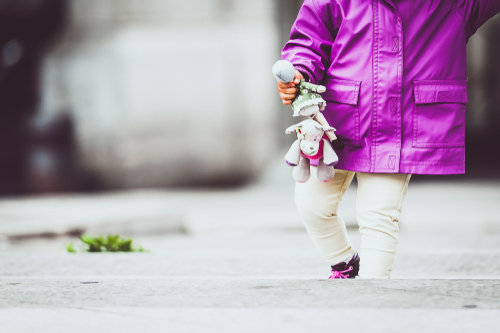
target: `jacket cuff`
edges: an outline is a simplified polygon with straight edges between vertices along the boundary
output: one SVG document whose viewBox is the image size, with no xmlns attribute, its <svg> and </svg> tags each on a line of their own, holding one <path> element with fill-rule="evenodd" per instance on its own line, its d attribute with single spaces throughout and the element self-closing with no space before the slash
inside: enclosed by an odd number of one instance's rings
<svg viewBox="0 0 500 333">
<path fill-rule="evenodd" d="M 308 68 L 302 65 L 294 65 L 294 67 L 295 69 L 303 74 L 305 79 L 309 82 L 315 84 L 317 84 L 313 72 Z"/>
</svg>

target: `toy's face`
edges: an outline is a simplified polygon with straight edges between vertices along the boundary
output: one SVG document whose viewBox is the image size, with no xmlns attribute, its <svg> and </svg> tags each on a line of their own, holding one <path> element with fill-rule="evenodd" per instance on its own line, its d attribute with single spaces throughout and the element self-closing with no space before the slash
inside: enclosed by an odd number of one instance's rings
<svg viewBox="0 0 500 333">
<path fill-rule="evenodd" d="M 309 156 L 313 156 L 317 154 L 319 152 L 320 140 L 316 141 L 305 139 L 306 140 L 301 140 L 300 145 L 301 151 L 305 154 Z"/>
<path fill-rule="evenodd" d="M 285 131 L 288 133 L 296 132 L 298 138 L 300 142 L 299 145 L 300 149 L 305 155 L 312 156 L 316 155 L 320 149 L 320 143 L 322 142 L 324 133 L 324 127 L 316 121 L 312 119 L 307 119 L 300 123 L 290 127 Z"/>
<path fill-rule="evenodd" d="M 319 106 L 320 105 L 313 105 L 306 107 L 299 111 L 298 116 L 312 116 L 318 113 L 320 109 Z"/>
</svg>

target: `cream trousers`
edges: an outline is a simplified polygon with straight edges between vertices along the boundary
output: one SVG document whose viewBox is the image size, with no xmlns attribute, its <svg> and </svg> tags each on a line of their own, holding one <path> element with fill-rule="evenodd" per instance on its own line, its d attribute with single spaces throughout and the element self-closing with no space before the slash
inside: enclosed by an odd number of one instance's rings
<svg viewBox="0 0 500 333">
<path fill-rule="evenodd" d="M 357 173 L 358 187 L 356 205 L 356 215 L 361 235 L 360 264 L 359 278 L 390 278 L 395 259 L 399 228 L 398 223 L 409 180 L 411 175 L 405 174 L 379 174 Z M 299 213 L 315 245 L 326 262 L 331 265 L 335 265 L 352 257 L 355 251 L 347 235 L 345 223 L 337 213 L 339 204 L 343 196 L 356 173 L 351 171 L 337 170 L 335 176 L 330 182 L 322 183 L 317 179 L 316 173 L 317 167 L 311 167 L 311 178 L 307 183 L 296 184 L 295 199 Z"/>
</svg>

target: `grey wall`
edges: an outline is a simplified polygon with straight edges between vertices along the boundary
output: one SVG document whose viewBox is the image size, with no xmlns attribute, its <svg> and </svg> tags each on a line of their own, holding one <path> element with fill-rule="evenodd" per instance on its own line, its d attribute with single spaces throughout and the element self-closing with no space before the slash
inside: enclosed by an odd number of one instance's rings
<svg viewBox="0 0 500 333">
<path fill-rule="evenodd" d="M 500 25 L 500 15 L 498 15 L 482 26 L 478 31 L 470 40 L 467 47 L 469 87 L 469 100 L 470 102 L 467 116 L 468 126 L 471 131 L 481 131 L 493 129 L 500 129 Z"/>
<path fill-rule="evenodd" d="M 107 187 L 128 187 L 240 183 L 256 177 L 279 146 L 277 99 L 270 69 L 279 54 L 279 32 L 276 23 L 276 9 L 274 1 L 262 0 L 71 0 L 69 26 L 63 39 L 50 53 L 44 64 L 43 83 L 43 111 L 47 114 L 68 110 L 75 118 L 80 159 L 83 164 L 101 176 Z"/>
<path fill-rule="evenodd" d="M 500 177 L 500 171 L 500 14 L 487 22 L 469 41 L 467 48 L 468 61 L 467 65 L 469 102 L 467 106 L 466 137 L 466 162 L 467 176 L 476 177 Z"/>
</svg>

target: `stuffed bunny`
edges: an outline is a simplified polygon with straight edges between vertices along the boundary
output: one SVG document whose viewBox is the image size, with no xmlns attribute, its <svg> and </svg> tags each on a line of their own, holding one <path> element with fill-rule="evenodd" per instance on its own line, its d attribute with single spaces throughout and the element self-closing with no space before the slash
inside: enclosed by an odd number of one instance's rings
<svg viewBox="0 0 500 333">
<path fill-rule="evenodd" d="M 318 160 L 317 178 L 322 182 L 329 182 L 335 175 L 334 167 L 338 162 L 338 157 L 328 141 L 323 137 L 326 132 L 333 132 L 336 130 L 329 126 L 323 126 L 316 121 L 311 119 L 307 119 L 286 129 L 287 134 L 297 132 L 298 139 L 292 145 L 285 157 L 286 164 L 294 166 L 293 175 L 296 182 L 303 183 L 308 181 L 310 177 L 310 159 Z"/>
</svg>

